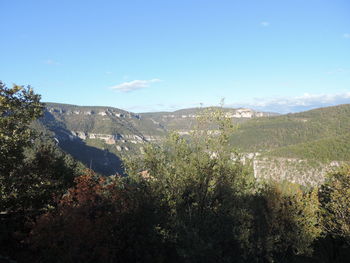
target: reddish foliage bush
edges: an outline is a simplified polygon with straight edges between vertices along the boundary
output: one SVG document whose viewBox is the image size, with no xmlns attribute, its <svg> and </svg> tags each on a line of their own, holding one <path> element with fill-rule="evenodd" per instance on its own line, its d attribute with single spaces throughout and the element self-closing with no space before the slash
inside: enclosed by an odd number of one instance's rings
<svg viewBox="0 0 350 263">
<path fill-rule="evenodd" d="M 116 178 L 108 182 L 105 178 L 98 177 L 88 174 L 75 179 L 76 186 L 70 189 L 66 195 L 60 200 L 57 209 L 41 216 L 37 221 L 28 240 L 36 255 L 38 261 L 43 262 L 146 262 L 157 262 L 157 258 L 162 254 L 160 250 L 162 246 L 156 227 L 159 223 L 155 203 L 155 199 L 142 183 L 128 182 L 122 178 Z"/>
</svg>

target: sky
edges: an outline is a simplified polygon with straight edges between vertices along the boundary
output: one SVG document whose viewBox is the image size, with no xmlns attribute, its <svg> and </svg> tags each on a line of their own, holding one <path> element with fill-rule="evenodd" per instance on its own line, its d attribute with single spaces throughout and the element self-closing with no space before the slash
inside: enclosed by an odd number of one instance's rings
<svg viewBox="0 0 350 263">
<path fill-rule="evenodd" d="M 0 0 L 1 19 L 0 26 L 0 80 L 6 84 L 31 85 L 42 97 L 42 101 L 84 105 L 111 106 L 135 112 L 168 111 L 191 107 L 219 105 L 223 98 L 227 107 L 248 107 L 259 110 L 287 113 L 350 102 L 350 0 L 146 0 L 41 0 Z"/>
</svg>

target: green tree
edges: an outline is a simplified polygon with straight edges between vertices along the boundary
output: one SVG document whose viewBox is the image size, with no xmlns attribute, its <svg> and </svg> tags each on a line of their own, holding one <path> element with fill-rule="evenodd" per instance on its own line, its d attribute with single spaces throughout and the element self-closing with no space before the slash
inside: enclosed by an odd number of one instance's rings
<svg viewBox="0 0 350 263">
<path fill-rule="evenodd" d="M 324 184 L 320 190 L 320 197 L 322 205 L 323 210 L 323 224 L 325 231 L 335 237 L 341 238 L 347 242 L 350 246 L 350 166 L 346 166 L 333 173 L 329 174 Z"/>
<path fill-rule="evenodd" d="M 59 198 L 73 183 L 73 179 L 78 173 L 76 162 L 62 152 L 41 133 L 31 127 L 32 122 L 41 116 L 45 105 L 40 102 L 40 96 L 34 93 L 30 87 L 23 87 L 15 85 L 11 88 L 7 88 L 4 84 L 0 82 L 0 213 L 0 246 L 2 255 L 13 256 L 20 256 L 22 247 L 21 240 L 28 231 L 27 223 L 52 205 L 55 197 Z"/>
<path fill-rule="evenodd" d="M 40 101 L 40 96 L 34 93 L 31 87 L 23 87 L 15 85 L 11 88 L 8 88 L 0 81 L 0 189 L 1 193 L 0 210 L 5 211 L 14 209 L 16 205 L 16 198 L 21 189 L 20 189 L 22 177 L 23 167 L 25 157 L 24 152 L 24 148 L 31 146 L 35 138 L 35 132 L 29 126 L 31 122 L 41 116 L 43 111 L 44 106 Z"/>
<path fill-rule="evenodd" d="M 181 262 L 291 262 L 312 256 L 314 241 L 320 236 L 321 230 L 319 226 L 319 206 L 317 188 L 309 192 L 304 192 L 296 185 L 288 183 L 281 184 L 270 182 L 266 185 L 255 181 L 249 167 L 241 163 L 242 157 L 233 150 L 228 141 L 234 127 L 231 120 L 226 118 L 223 112 L 215 110 L 205 113 L 199 118 L 197 127 L 187 138 L 175 133 L 171 134 L 166 142 L 162 146 L 150 145 L 145 149 L 145 154 L 138 159 L 126 161 L 127 173 L 133 177 L 148 181 L 153 190 L 163 201 L 164 206 L 168 207 L 168 223 L 161 231 L 169 241 L 174 244 Z"/>
<path fill-rule="evenodd" d="M 162 146 L 149 145 L 145 149 L 144 155 L 137 159 L 125 161 L 127 173 L 133 177 L 143 176 L 143 180 L 147 180 L 158 196 L 162 198 L 164 206 L 168 208 L 168 225 L 161 231 L 170 242 L 175 244 L 177 255 L 185 262 L 232 262 L 241 252 L 241 243 L 246 241 L 249 212 L 245 203 L 245 196 L 253 192 L 254 180 L 250 169 L 242 164 L 239 156 L 228 143 L 228 138 L 234 127 L 231 119 L 226 118 L 223 112 L 218 109 L 205 113 L 198 120 L 197 128 L 186 138 L 173 132 Z"/>
<path fill-rule="evenodd" d="M 321 216 L 323 231 L 323 236 L 316 245 L 317 253 L 317 260 L 320 262 L 347 262 L 350 256 L 350 178 L 350 166 L 346 165 L 328 174 L 325 181 L 319 191 L 319 198 L 321 206 Z"/>
<path fill-rule="evenodd" d="M 321 231 L 319 219 L 319 206 L 317 189 L 307 192 L 303 192 L 298 185 L 286 182 L 282 183 L 271 182 L 265 185 L 255 197 L 253 208 L 255 221 L 253 225 L 254 230 L 251 239 L 249 251 L 251 262 L 291 262 L 301 256 L 311 257 L 313 252 L 313 243 L 320 237 Z"/>
</svg>

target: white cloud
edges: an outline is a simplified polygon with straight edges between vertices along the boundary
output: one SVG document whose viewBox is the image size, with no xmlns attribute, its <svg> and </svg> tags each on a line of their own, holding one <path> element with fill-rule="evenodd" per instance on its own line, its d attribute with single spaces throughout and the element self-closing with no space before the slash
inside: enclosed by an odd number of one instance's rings
<svg viewBox="0 0 350 263">
<path fill-rule="evenodd" d="M 60 65 L 60 63 L 52 59 L 48 59 L 44 61 L 45 64 L 50 65 Z"/>
<path fill-rule="evenodd" d="M 135 80 L 128 82 L 124 82 L 114 86 L 110 88 L 116 90 L 123 92 L 128 92 L 136 90 L 150 87 L 150 84 L 162 81 L 159 79 L 152 79 L 150 80 Z"/>
<path fill-rule="evenodd" d="M 350 33 L 344 33 L 343 36 L 345 38 L 350 39 Z"/>
<path fill-rule="evenodd" d="M 297 112 L 313 109 L 315 108 L 331 106 L 341 104 L 345 104 L 350 103 L 350 92 L 342 92 L 344 93 L 330 94 L 312 94 L 306 93 L 300 96 L 290 97 L 268 98 L 256 98 L 253 102 L 245 103 L 236 103 L 231 106 L 238 107 L 249 107 L 257 110 L 266 111 L 276 112 L 280 113 Z"/>
<path fill-rule="evenodd" d="M 260 22 L 260 25 L 264 27 L 266 27 L 270 26 L 270 22 L 265 21 L 261 21 L 263 22 Z"/>
</svg>

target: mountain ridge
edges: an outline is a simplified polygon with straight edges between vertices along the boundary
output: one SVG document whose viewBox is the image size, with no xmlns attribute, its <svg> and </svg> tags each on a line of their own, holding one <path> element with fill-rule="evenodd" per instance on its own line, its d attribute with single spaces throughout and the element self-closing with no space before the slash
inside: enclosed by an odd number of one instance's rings
<svg viewBox="0 0 350 263">
<path fill-rule="evenodd" d="M 264 113 L 245 108 L 226 108 L 216 107 L 183 109 L 171 112 L 135 113 L 112 107 L 104 106 L 81 106 L 69 104 L 51 103 L 46 103 L 46 110 L 41 122 L 54 133 L 63 148 L 88 166 L 94 161 L 97 170 L 103 174 L 109 175 L 117 172 L 122 174 L 122 157 L 132 154 L 142 154 L 144 145 L 148 143 L 161 143 L 166 137 L 169 132 L 174 131 L 184 135 L 188 134 L 195 126 L 196 120 L 201 111 L 220 108 L 226 117 L 230 118 L 239 126 L 231 135 L 230 144 L 246 155 L 254 156 L 256 170 L 259 171 L 261 177 L 286 178 L 286 171 L 289 170 L 287 177 L 290 181 L 290 175 L 300 172 L 299 181 L 311 184 L 319 179 L 318 171 L 325 171 L 330 163 L 337 163 L 350 160 L 350 143 L 346 143 L 350 133 L 350 104 L 315 109 L 304 112 L 279 115 L 272 113 Z M 315 170 L 315 174 L 305 173 L 311 169 Z M 109 170 L 110 165 L 119 166 Z M 277 162 L 281 163 L 272 165 Z"/>
</svg>

